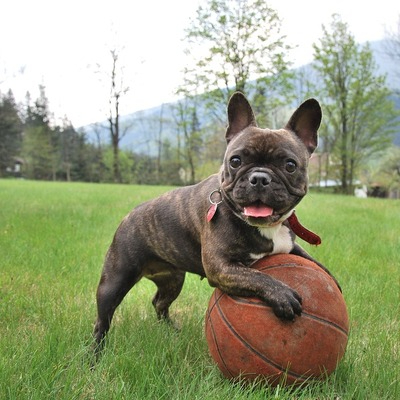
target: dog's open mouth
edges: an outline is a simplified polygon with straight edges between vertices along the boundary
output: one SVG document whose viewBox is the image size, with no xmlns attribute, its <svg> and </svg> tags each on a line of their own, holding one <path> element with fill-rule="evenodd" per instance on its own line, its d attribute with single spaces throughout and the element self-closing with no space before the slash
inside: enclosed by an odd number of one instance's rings
<svg viewBox="0 0 400 400">
<path fill-rule="evenodd" d="M 270 216 L 273 215 L 274 209 L 264 204 L 260 203 L 256 203 L 251 205 L 243 207 L 243 213 L 246 217 L 259 218 L 265 218 Z"/>
</svg>

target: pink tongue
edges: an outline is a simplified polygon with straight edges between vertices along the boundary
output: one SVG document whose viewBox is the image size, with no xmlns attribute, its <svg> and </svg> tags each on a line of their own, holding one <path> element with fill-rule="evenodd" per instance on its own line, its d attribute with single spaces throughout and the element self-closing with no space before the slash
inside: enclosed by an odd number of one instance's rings
<svg viewBox="0 0 400 400">
<path fill-rule="evenodd" d="M 256 206 L 252 206 L 244 207 L 244 214 L 245 216 L 258 218 L 259 217 L 267 217 L 273 214 L 273 209 L 267 206 L 262 205 L 258 205 Z"/>
</svg>

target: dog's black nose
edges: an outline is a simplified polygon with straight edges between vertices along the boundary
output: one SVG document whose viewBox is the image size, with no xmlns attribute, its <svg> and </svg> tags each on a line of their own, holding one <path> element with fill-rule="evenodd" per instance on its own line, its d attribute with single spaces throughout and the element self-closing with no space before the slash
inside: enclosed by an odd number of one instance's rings
<svg viewBox="0 0 400 400">
<path fill-rule="evenodd" d="M 254 172 L 250 175 L 249 180 L 251 185 L 257 187 L 264 187 L 269 185 L 272 179 L 271 178 L 266 172 L 262 172 L 258 171 L 259 172 Z"/>
</svg>

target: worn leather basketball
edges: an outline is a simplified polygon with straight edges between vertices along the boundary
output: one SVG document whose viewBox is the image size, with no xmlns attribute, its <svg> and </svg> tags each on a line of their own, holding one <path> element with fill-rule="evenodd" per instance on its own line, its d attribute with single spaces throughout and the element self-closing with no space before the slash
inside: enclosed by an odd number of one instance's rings
<svg viewBox="0 0 400 400">
<path fill-rule="evenodd" d="M 206 315 L 205 328 L 209 351 L 223 374 L 229 378 L 243 378 L 251 381 L 257 378 L 265 379 L 271 385 L 283 385 L 300 384 L 309 379 L 323 379 L 333 372 L 344 355 L 348 339 L 349 327 L 348 314 L 343 296 L 332 278 L 315 263 L 298 256 L 286 254 L 278 254 L 258 260 L 252 267 L 287 284 L 301 295 L 303 310 L 302 315 L 293 321 L 287 321 L 277 318 L 269 306 L 257 298 L 229 296 L 217 288 L 212 294 Z"/>
</svg>

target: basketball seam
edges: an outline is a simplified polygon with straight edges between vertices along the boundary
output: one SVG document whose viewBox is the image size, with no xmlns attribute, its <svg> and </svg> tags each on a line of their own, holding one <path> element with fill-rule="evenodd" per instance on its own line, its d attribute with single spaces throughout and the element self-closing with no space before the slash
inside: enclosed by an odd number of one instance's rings
<svg viewBox="0 0 400 400">
<path fill-rule="evenodd" d="M 338 330 L 343 333 L 347 336 L 348 335 L 348 331 L 339 325 L 333 322 L 329 321 L 326 320 L 313 314 L 309 313 L 303 311 L 302 314 L 303 315 L 315 320 L 316 320 L 330 326 Z M 235 296 L 232 296 L 228 295 L 237 302 L 244 304 L 248 304 L 254 306 L 258 306 L 258 307 L 271 309 L 271 307 L 264 303 L 260 302 L 256 302 L 249 299 L 244 298 Z"/>
<path fill-rule="evenodd" d="M 264 361 L 277 369 L 282 372 L 293 377 L 297 380 L 302 379 L 304 380 L 304 375 L 299 375 L 292 371 L 288 371 L 288 369 L 283 367 L 269 359 L 246 342 L 242 336 L 240 336 L 227 319 L 219 304 L 215 304 L 219 313 L 226 324 L 231 331 L 249 350 L 255 354 Z"/>
<path fill-rule="evenodd" d="M 283 268 L 287 267 L 294 268 L 292 267 L 304 268 L 309 270 L 318 271 L 328 276 L 329 276 L 329 274 L 323 270 L 323 269 L 316 265 L 317 268 L 313 268 L 312 266 L 304 264 L 299 265 L 299 264 L 292 262 L 288 262 L 286 263 L 282 263 L 278 265 L 263 266 L 259 268 L 256 269 L 259 271 L 265 271 L 285 267 Z"/>
<path fill-rule="evenodd" d="M 325 320 L 324 319 L 309 313 L 304 312 L 301 314 L 307 316 L 310 318 L 316 320 L 325 324 L 332 327 L 332 328 L 336 329 L 347 336 L 348 336 L 348 332 L 343 328 L 337 324 L 333 322 Z"/>
<path fill-rule="evenodd" d="M 224 359 L 221 353 L 218 343 L 217 338 L 211 318 L 211 313 L 214 308 L 217 304 L 219 300 L 224 294 L 222 291 L 218 299 L 215 291 L 214 293 L 214 297 L 216 298 L 213 305 L 209 311 L 208 312 L 208 320 L 212 335 L 215 346 L 220 359 L 222 362 L 226 370 L 231 376 L 233 378 L 235 377 L 234 376 L 226 364 Z"/>
</svg>

